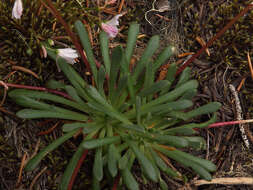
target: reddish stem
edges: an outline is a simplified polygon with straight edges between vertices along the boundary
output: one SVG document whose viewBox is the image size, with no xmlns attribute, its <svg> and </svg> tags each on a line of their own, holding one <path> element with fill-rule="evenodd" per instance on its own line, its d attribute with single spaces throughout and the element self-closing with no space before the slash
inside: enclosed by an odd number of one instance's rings
<svg viewBox="0 0 253 190">
<path fill-rule="evenodd" d="M 221 30 L 212 38 L 210 39 L 206 45 L 205 45 L 196 53 L 188 60 L 177 70 L 176 75 L 180 74 L 192 61 L 196 58 L 207 48 L 212 45 L 215 40 L 216 40 L 222 35 L 242 16 L 247 12 L 253 7 L 253 3 L 250 3 L 248 6 L 235 17 Z"/>
<path fill-rule="evenodd" d="M 47 88 L 34 86 L 23 85 L 8 83 L 4 83 L 9 87 L 11 87 L 23 89 L 28 89 L 33 90 L 44 91 L 56 94 L 64 97 L 70 99 L 72 99 L 69 95 L 63 92 L 62 92 L 55 90 Z"/>
<path fill-rule="evenodd" d="M 79 161 L 78 162 L 76 167 L 73 173 L 69 183 L 68 186 L 68 190 L 72 190 L 72 187 L 74 183 L 75 179 L 80 168 L 87 155 L 88 151 L 89 150 L 84 150 L 83 154 Z"/>
<path fill-rule="evenodd" d="M 211 124 L 208 126 L 206 127 L 209 128 L 214 128 L 228 125 L 232 125 L 245 123 L 249 123 L 253 122 L 253 120 L 251 119 L 249 120 L 241 120 L 235 121 L 221 122 Z"/>
<path fill-rule="evenodd" d="M 120 180 L 120 175 L 118 174 L 115 179 L 114 182 L 112 189 L 113 190 L 117 190 L 118 185 Z"/>
</svg>

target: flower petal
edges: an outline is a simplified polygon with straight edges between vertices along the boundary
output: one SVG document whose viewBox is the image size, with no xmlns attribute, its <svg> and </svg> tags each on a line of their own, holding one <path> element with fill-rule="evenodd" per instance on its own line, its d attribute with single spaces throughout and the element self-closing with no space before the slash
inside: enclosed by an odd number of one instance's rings
<svg viewBox="0 0 253 190">
<path fill-rule="evenodd" d="M 71 48 L 66 48 L 62 49 L 58 49 L 59 53 L 59 55 L 63 57 L 76 58 L 78 57 L 78 55 L 76 51 L 77 50 L 75 50 Z"/>
<path fill-rule="evenodd" d="M 113 38 L 116 37 L 116 36 L 118 32 L 118 28 L 115 26 L 109 25 L 105 23 L 101 23 L 103 24 L 101 26 L 103 30 L 107 33 L 109 37 Z"/>
<path fill-rule="evenodd" d="M 65 59 L 68 63 L 72 64 L 76 63 L 75 59 L 78 58 L 78 54 L 77 51 L 71 48 L 61 48 L 63 49 L 58 49 L 57 51 L 59 56 Z"/>
<path fill-rule="evenodd" d="M 119 21 L 118 20 L 122 15 L 123 14 L 119 14 L 115 16 L 110 20 L 108 22 L 107 20 L 106 24 L 114 26 L 118 26 L 119 25 Z"/>
<path fill-rule="evenodd" d="M 20 19 L 22 15 L 23 9 L 23 5 L 21 0 L 16 0 L 13 7 L 12 12 L 12 17 L 18 19 Z"/>
<path fill-rule="evenodd" d="M 47 56 L 47 52 L 46 48 L 42 45 L 41 47 L 42 49 L 43 57 L 46 58 Z"/>
</svg>

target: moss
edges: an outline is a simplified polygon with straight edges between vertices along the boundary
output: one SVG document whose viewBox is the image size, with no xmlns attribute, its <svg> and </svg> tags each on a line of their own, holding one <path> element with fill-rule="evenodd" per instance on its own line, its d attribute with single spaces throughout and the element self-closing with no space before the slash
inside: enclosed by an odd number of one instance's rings
<svg viewBox="0 0 253 190">
<path fill-rule="evenodd" d="M 195 11 L 200 8 L 193 6 L 184 12 L 185 27 L 184 27 L 186 43 L 186 47 L 190 47 L 191 51 L 195 51 L 199 49 L 200 45 L 194 40 L 196 36 L 200 36 L 207 41 L 217 33 L 247 5 L 250 1 L 239 1 L 235 0 L 219 4 L 215 4 L 210 1 L 208 5 L 202 5 L 205 7 L 202 15 L 200 17 L 199 11 Z M 251 24 L 253 21 L 253 11 L 240 18 L 239 22 L 235 23 L 230 29 L 226 31 L 224 35 L 222 36 L 216 41 L 213 44 L 210 48 L 214 56 L 208 57 L 204 57 L 217 63 L 223 62 L 229 66 L 236 67 L 243 73 L 241 74 L 248 73 L 248 66 L 246 57 L 246 53 L 249 51 L 253 52 L 252 48 L 253 37 L 251 33 Z M 188 14 L 187 11 L 192 11 L 192 14 Z"/>
</svg>

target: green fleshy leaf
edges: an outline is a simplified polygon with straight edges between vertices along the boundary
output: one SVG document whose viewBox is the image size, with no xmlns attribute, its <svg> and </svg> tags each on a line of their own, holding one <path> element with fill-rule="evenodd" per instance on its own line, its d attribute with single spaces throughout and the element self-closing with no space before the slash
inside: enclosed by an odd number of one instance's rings
<svg viewBox="0 0 253 190">
<path fill-rule="evenodd" d="M 100 147 L 106 145 L 119 142 L 121 138 L 119 137 L 121 136 L 115 136 L 111 137 L 108 137 L 96 139 L 94 139 L 82 142 L 82 146 L 87 149 L 92 149 Z"/>
<path fill-rule="evenodd" d="M 168 60 L 174 52 L 175 51 L 175 47 L 171 46 L 167 46 L 169 47 L 164 48 L 162 52 L 159 55 L 155 61 L 153 65 L 153 69 L 156 73 L 156 70 L 160 68 L 160 66 L 164 64 L 166 60 Z"/>
<path fill-rule="evenodd" d="M 93 176 L 96 180 L 101 181 L 103 178 L 103 165 L 102 152 L 102 148 L 98 148 L 96 151 L 95 156 L 93 167 Z"/>
<path fill-rule="evenodd" d="M 142 167 L 144 172 L 149 178 L 150 179 L 155 182 L 159 181 L 158 180 L 158 177 L 156 173 L 155 169 L 152 164 L 144 154 L 142 153 L 134 142 L 129 141 L 127 142 L 133 151 L 137 158 L 139 162 Z"/>
<path fill-rule="evenodd" d="M 78 164 L 78 162 L 81 158 L 84 153 L 84 151 L 83 147 L 79 145 L 78 149 L 76 151 L 69 162 L 66 169 L 65 170 L 60 182 L 59 187 L 60 190 L 67 190 L 68 188 L 68 186 L 72 176 L 77 164 Z"/>
<path fill-rule="evenodd" d="M 191 135 L 196 133 L 196 131 L 192 129 L 195 128 L 202 128 L 207 126 L 215 122 L 216 120 L 216 115 L 214 114 L 211 119 L 203 123 L 193 123 L 187 124 L 173 128 L 167 129 L 165 132 L 164 130 L 164 134 L 177 135 L 175 134 L 180 135 Z"/>
<path fill-rule="evenodd" d="M 108 35 L 103 31 L 99 33 L 100 41 L 100 47 L 104 63 L 105 67 L 106 75 L 107 73 L 110 78 L 110 72 L 111 62 L 109 54 L 108 39 Z"/>
<path fill-rule="evenodd" d="M 135 23 L 132 23 L 129 28 L 128 35 L 127 43 L 125 52 L 126 56 L 126 58 L 129 66 L 129 64 L 131 59 L 136 43 L 137 38 L 139 31 L 139 24 Z"/>
<path fill-rule="evenodd" d="M 114 97 L 114 93 L 116 93 L 116 84 L 117 78 L 119 71 L 121 63 L 123 60 L 123 51 L 122 47 L 118 46 L 112 50 L 111 67 L 110 72 L 109 89 L 109 98 L 111 102 L 113 102 L 115 101 L 111 98 Z"/>
<path fill-rule="evenodd" d="M 66 134 L 52 142 L 52 143 L 43 149 L 35 156 L 31 159 L 29 160 L 25 167 L 26 172 L 27 171 L 30 171 L 36 168 L 40 161 L 49 153 L 55 149 L 60 145 L 62 144 L 74 135 L 77 131 L 77 129 Z"/>
<path fill-rule="evenodd" d="M 118 158 L 117 154 L 119 154 L 114 144 L 110 144 L 109 146 L 108 153 L 108 169 L 112 177 L 116 177 L 118 171 L 117 164 Z"/>
<path fill-rule="evenodd" d="M 127 167 L 121 172 L 122 174 L 124 184 L 126 184 L 127 188 L 130 190 L 139 190 L 139 187 L 137 182 L 134 177 L 131 173 L 129 169 Z"/>
<path fill-rule="evenodd" d="M 160 91 L 167 86 L 170 85 L 170 82 L 165 80 L 161 80 L 161 81 L 155 83 L 151 86 L 149 86 L 146 88 L 145 88 L 142 90 L 141 91 L 138 95 L 142 97 L 150 95 L 154 95 L 156 93 Z"/>
<path fill-rule="evenodd" d="M 67 113 L 62 113 L 53 111 L 43 110 L 26 109 L 22 109 L 24 110 L 21 110 L 16 113 L 18 117 L 24 118 L 27 119 L 44 118 L 54 118 L 63 119 L 79 121 L 87 121 L 87 117 L 81 114 L 75 113 L 71 114 Z"/>
<path fill-rule="evenodd" d="M 136 67 L 134 71 L 134 73 L 133 78 L 135 83 L 136 81 L 139 76 L 139 75 L 145 67 L 145 63 L 149 62 L 149 61 L 157 49 L 158 49 L 159 45 L 159 36 L 153 36 L 149 41 L 145 50 L 140 59 L 137 63 Z"/>
<path fill-rule="evenodd" d="M 164 144 L 172 146 L 178 148 L 183 148 L 188 147 L 189 144 L 187 140 L 182 137 L 167 135 L 156 135 L 154 138 L 154 140 L 162 144 Z"/>
<path fill-rule="evenodd" d="M 90 41 L 88 33 L 85 27 L 81 21 L 79 20 L 77 21 L 76 21 L 74 25 L 79 37 L 85 52 L 87 57 L 87 59 L 91 68 L 92 72 L 93 75 L 96 83 L 97 83 L 97 70 L 94 56 L 92 50 Z"/>
<path fill-rule="evenodd" d="M 193 88 L 197 88 L 198 84 L 199 83 L 195 80 L 191 80 L 189 81 L 177 88 L 170 92 L 165 94 L 154 100 L 150 102 L 145 105 L 142 106 L 143 109 L 148 109 L 155 105 L 157 105 L 166 102 L 172 101 L 176 99 L 182 95 L 182 94 L 188 90 Z"/>
<path fill-rule="evenodd" d="M 29 107 L 32 108 L 36 108 L 32 105 L 36 103 L 34 102 L 29 102 L 32 101 L 36 101 L 33 99 L 49 100 L 53 102 L 59 103 L 65 105 L 66 105 L 84 112 L 87 112 L 87 105 L 81 105 L 78 103 L 67 99 L 62 97 L 45 92 L 40 92 L 32 90 L 20 89 L 15 89 L 17 90 L 13 90 L 8 94 L 10 98 L 11 98 L 16 101 L 17 101 L 17 103 L 23 106 Z M 23 98 L 25 100 L 22 100 Z M 49 106 L 51 106 L 50 104 Z M 21 98 L 22 96 L 22 99 Z M 44 104 L 45 106 L 45 103 Z"/>
<path fill-rule="evenodd" d="M 131 151 L 129 148 L 124 155 L 118 160 L 118 165 L 119 169 L 123 170 L 124 169 L 127 167 L 127 164 L 131 155 Z"/>
<path fill-rule="evenodd" d="M 191 75 L 191 69 L 188 67 L 186 67 L 180 75 L 179 79 L 177 83 L 176 88 L 183 84 L 189 80 Z"/>
</svg>

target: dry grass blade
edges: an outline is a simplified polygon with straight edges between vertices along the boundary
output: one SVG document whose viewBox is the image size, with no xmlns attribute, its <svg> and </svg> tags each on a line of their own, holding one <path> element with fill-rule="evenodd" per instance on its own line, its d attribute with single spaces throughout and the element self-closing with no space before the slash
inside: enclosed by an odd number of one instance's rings
<svg viewBox="0 0 253 190">
<path fill-rule="evenodd" d="M 30 159 L 34 157 L 37 153 L 39 149 L 40 143 L 40 137 L 36 143 L 33 154 L 31 155 Z"/>
<path fill-rule="evenodd" d="M 169 22 L 171 21 L 172 20 L 164 16 L 157 14 L 155 14 L 155 15 L 164 20 L 168 22 Z"/>
<path fill-rule="evenodd" d="M 248 185 L 253 185 L 253 178 L 251 177 L 237 177 L 233 178 L 217 178 L 213 179 L 210 181 L 203 180 L 199 180 L 193 181 L 193 184 L 197 186 L 211 184 L 215 184 L 232 185 L 239 185 L 243 184 Z"/>
<path fill-rule="evenodd" d="M 237 88 L 238 93 L 239 92 L 244 84 L 246 79 L 246 77 L 244 77 L 241 81 Z"/>
<path fill-rule="evenodd" d="M 179 176 L 182 176 L 182 174 L 177 171 L 177 170 L 171 163 L 167 157 L 158 151 L 156 151 L 162 160 L 170 167 L 175 171 L 176 171 Z"/>
<path fill-rule="evenodd" d="M 121 0 L 118 11 L 118 13 L 121 13 L 125 0 Z"/>
<path fill-rule="evenodd" d="M 21 71 L 32 75 L 33 76 L 38 79 L 40 79 L 38 75 L 29 69 L 25 68 L 21 66 L 12 66 L 12 69 L 15 70 Z"/>
<path fill-rule="evenodd" d="M 179 54 L 178 57 L 179 58 L 185 57 L 191 55 L 195 54 L 193 53 L 195 52 L 187 52 L 185 53 Z"/>
<path fill-rule="evenodd" d="M 198 36 L 197 35 L 196 40 L 202 47 L 206 46 L 206 43 L 201 37 Z M 210 56 L 210 52 L 208 48 L 206 47 L 205 52 L 206 50 L 207 55 Z"/>
<path fill-rule="evenodd" d="M 32 181 L 32 183 L 30 185 L 29 190 L 33 190 L 33 187 L 39 177 L 47 170 L 47 166 L 45 166 L 34 178 Z"/>
<path fill-rule="evenodd" d="M 4 93 L 3 98 L 0 104 L 0 108 L 4 103 L 7 95 L 8 86 L 2 81 L 0 81 L 0 86 L 1 84 L 4 88 Z"/>
<path fill-rule="evenodd" d="M 170 63 L 168 63 L 166 64 L 161 66 L 159 70 L 160 70 L 159 75 L 156 81 L 160 81 L 165 79 L 167 75 L 168 69 L 170 65 Z"/>
<path fill-rule="evenodd" d="M 22 158 L 22 159 L 19 171 L 18 179 L 16 183 L 16 187 L 19 187 L 20 183 L 22 179 L 22 172 L 26 163 L 27 157 L 27 153 L 25 152 Z"/>
<path fill-rule="evenodd" d="M 38 136 L 45 135 L 50 133 L 59 125 L 60 121 L 57 122 L 57 123 L 47 130 L 45 131 L 43 131 L 37 134 Z"/>
<path fill-rule="evenodd" d="M 167 146 L 165 145 L 159 145 L 160 147 L 170 151 L 172 151 L 176 150 L 176 148 Z"/>
<path fill-rule="evenodd" d="M 15 113 L 13 113 L 9 111 L 2 107 L 0 107 L 0 111 L 4 113 L 12 116 L 18 118 Z"/>
</svg>

